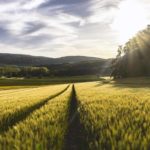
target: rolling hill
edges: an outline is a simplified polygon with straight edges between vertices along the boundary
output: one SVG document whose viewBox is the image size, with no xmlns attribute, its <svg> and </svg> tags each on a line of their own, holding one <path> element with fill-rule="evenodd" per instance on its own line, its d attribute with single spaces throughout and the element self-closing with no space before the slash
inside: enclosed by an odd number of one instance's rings
<svg viewBox="0 0 150 150">
<path fill-rule="evenodd" d="M 69 56 L 57 58 L 53 58 L 37 56 L 26 55 L 16 54 L 0 53 L 0 64 L 1 66 L 5 65 L 9 65 L 24 66 L 42 66 L 56 64 L 61 64 L 68 63 L 70 64 L 77 63 L 85 61 L 99 61 L 97 60 L 102 61 L 100 60 L 105 61 L 107 60 L 103 59 L 94 57 L 76 56 Z"/>
<path fill-rule="evenodd" d="M 6 74 L 9 74 L 7 75 L 12 76 L 13 72 L 17 71 L 19 68 L 19 70 L 28 67 L 32 68 L 37 67 L 46 67 L 49 71 L 49 75 L 58 76 L 70 76 L 89 75 L 110 75 L 111 71 L 110 65 L 111 66 L 112 59 L 103 59 L 94 57 L 76 56 L 69 56 L 57 58 L 53 58 L 36 56 L 25 55 L 0 53 L 0 67 L 2 71 L 0 71 L 1 76 L 6 76 Z M 23 72 L 21 72 L 20 71 L 19 76 L 23 74 Z M 4 72 L 8 72 L 9 73 L 4 74 Z"/>
</svg>

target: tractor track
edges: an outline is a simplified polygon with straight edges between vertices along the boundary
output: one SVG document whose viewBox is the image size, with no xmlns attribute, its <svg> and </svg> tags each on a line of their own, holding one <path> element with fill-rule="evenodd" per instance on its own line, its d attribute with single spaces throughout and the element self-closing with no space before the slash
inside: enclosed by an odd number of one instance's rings
<svg viewBox="0 0 150 150">
<path fill-rule="evenodd" d="M 2 134 L 6 132 L 11 128 L 20 122 L 24 120 L 35 111 L 41 108 L 42 107 L 48 102 L 58 96 L 62 94 L 68 89 L 70 85 L 69 84 L 66 88 L 59 92 L 51 96 L 44 100 L 40 101 L 40 102 L 29 107 L 24 109 L 22 109 L 19 111 L 15 113 L 10 115 L 10 118 L 7 118 L 3 120 L 0 124 L 0 134 Z"/>
<path fill-rule="evenodd" d="M 65 142 L 63 150 L 87 150 L 88 148 L 87 149 L 86 137 L 83 126 L 80 121 L 80 116 L 78 110 L 79 109 L 78 102 L 76 95 L 75 87 L 73 84 L 71 97 L 69 105 L 68 120 L 68 127 L 65 138 Z"/>
</svg>

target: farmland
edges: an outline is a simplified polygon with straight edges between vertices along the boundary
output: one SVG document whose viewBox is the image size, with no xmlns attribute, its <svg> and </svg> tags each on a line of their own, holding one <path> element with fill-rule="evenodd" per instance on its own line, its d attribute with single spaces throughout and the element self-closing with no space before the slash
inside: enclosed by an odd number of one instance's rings
<svg viewBox="0 0 150 150">
<path fill-rule="evenodd" d="M 71 89 L 70 87 L 65 93 L 65 94 L 58 96 L 51 101 L 50 101 L 45 105 L 41 108 L 33 112 L 28 118 L 23 121 L 22 121 L 14 126 L 6 132 L 2 134 L 0 138 L 1 148 L 10 149 L 12 148 L 17 149 L 47 149 L 51 147 L 53 149 L 60 149 L 63 145 L 63 139 L 65 132 L 67 124 L 67 117 L 68 101 L 70 97 Z M 9 145 L 5 145 L 6 142 Z M 51 89 L 50 87 L 49 90 Z"/>
<path fill-rule="evenodd" d="M 150 87 L 150 82 L 149 78 L 142 78 L 134 79 L 130 78 L 130 79 L 119 80 L 115 81 L 106 79 L 101 81 L 80 83 L 70 84 L 63 84 L 39 86 L 27 86 L 6 89 L 1 88 L 0 93 L 0 149 L 11 149 L 24 150 L 33 149 L 46 150 L 50 149 L 55 150 L 95 150 L 124 149 L 122 150 L 131 149 L 150 149 Z"/>
<path fill-rule="evenodd" d="M 88 84 L 86 87 L 86 84 L 81 84 L 76 86 L 77 95 L 80 105 L 80 118 L 84 127 L 86 135 L 86 139 L 88 144 L 89 149 L 93 150 L 94 149 L 150 149 L 150 100 L 149 102 L 150 94 L 150 90 L 147 83 L 147 85 L 134 84 L 136 83 L 134 81 L 127 84 L 124 80 L 124 84 L 117 84 L 113 83 L 108 84 L 94 83 Z"/>
<path fill-rule="evenodd" d="M 2 89 L 6 89 L 26 87 L 35 86 L 47 85 L 64 84 L 77 82 L 81 82 L 98 81 L 102 79 L 95 75 L 85 75 L 83 76 L 76 76 L 58 77 L 40 78 L 42 79 L 36 78 L 0 78 L 0 90 Z"/>
</svg>

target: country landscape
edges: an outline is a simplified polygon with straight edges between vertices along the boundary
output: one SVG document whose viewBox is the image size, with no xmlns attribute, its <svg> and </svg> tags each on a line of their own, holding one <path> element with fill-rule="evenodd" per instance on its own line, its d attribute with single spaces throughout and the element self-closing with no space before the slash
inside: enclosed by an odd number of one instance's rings
<svg viewBox="0 0 150 150">
<path fill-rule="evenodd" d="M 0 150 L 150 150 L 150 24 L 150 2 L 147 0 L 110 0 L 106 1 L 102 0 L 43 0 L 16 0 L 12 1 L 8 0 L 0 2 L 0 107 Z"/>
</svg>

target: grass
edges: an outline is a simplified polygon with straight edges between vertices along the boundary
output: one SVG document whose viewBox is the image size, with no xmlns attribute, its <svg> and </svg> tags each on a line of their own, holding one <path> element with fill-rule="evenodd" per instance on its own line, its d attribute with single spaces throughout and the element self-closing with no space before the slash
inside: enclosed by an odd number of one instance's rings
<svg viewBox="0 0 150 150">
<path fill-rule="evenodd" d="M 0 135 L 0 149 L 19 149 L 23 150 L 30 149 L 38 149 L 42 150 L 49 149 L 58 150 L 62 148 L 64 143 L 65 142 L 63 142 L 67 126 L 67 118 L 68 106 L 68 102 L 70 98 L 71 88 L 69 88 L 65 93 L 56 97 L 52 100 L 47 103 L 46 105 L 32 113 L 29 117 L 14 126 L 6 132 Z"/>
<path fill-rule="evenodd" d="M 56 150 L 76 150 L 74 149 L 87 150 L 114 150 L 119 149 L 124 150 L 128 149 L 135 150 L 143 149 L 144 150 L 150 149 L 150 78 L 134 78 L 119 80 L 113 80 L 106 78 L 102 79 L 99 79 L 99 81 L 93 82 L 75 83 L 75 86 L 67 88 L 67 84 L 63 84 L 47 86 L 37 86 L 33 87 L 4 90 L 0 90 L 0 149 L 11 149 L 24 150 L 28 149 L 45 150 L 51 149 Z"/>
<path fill-rule="evenodd" d="M 39 87 L 37 86 L 25 86 L 21 85 L 23 86 L 19 86 L 13 85 L 15 86 L 0 86 L 0 92 L 4 90 L 10 90 L 15 89 L 13 90 L 23 89 L 30 88 Z"/>
<path fill-rule="evenodd" d="M 0 87 L 1 85 L 0 89 L 2 89 L 6 87 L 7 85 L 7 87 L 12 86 L 12 87 L 19 86 L 33 86 L 46 85 L 57 84 L 68 83 L 83 82 L 94 81 L 98 81 L 101 79 L 96 76 L 92 75 L 90 76 L 81 76 L 65 77 L 56 77 L 44 78 L 40 79 L 36 78 L 24 79 L 21 78 L 21 79 L 14 78 L 10 79 L 1 78 L 0 81 Z"/>
<path fill-rule="evenodd" d="M 135 85 L 138 81 L 135 83 L 132 80 L 132 86 L 127 84 L 125 88 L 121 84 L 117 85 L 112 83 L 105 84 L 93 83 L 87 85 L 86 83 L 78 84 L 76 85 L 77 97 L 80 103 L 79 110 L 80 108 L 80 118 L 85 130 L 89 150 L 110 149 L 123 149 L 121 150 L 132 149 L 134 150 L 139 149 L 150 149 L 150 98 L 150 89 L 142 86 L 135 89 Z"/>
<path fill-rule="evenodd" d="M 38 88 L 36 88 L 24 91 L 21 91 L 5 95 L 2 95 L 0 98 L 0 132 L 2 132 L 6 130 L 17 122 L 21 120 L 27 116 L 29 114 L 38 108 L 46 103 L 47 101 L 55 96 L 60 95 L 58 94 L 63 92 L 66 87 L 66 85 L 60 85 L 58 86 L 49 86 Z"/>
</svg>

